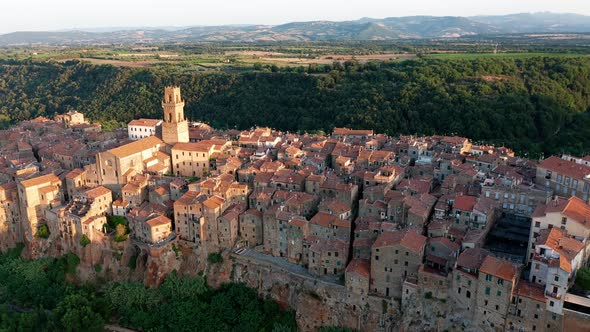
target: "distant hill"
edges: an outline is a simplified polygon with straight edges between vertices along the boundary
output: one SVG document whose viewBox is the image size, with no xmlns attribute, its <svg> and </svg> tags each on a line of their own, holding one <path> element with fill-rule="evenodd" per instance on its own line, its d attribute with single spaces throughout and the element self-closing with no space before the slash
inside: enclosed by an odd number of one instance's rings
<svg viewBox="0 0 590 332">
<path fill-rule="evenodd" d="M 184 28 L 120 28 L 116 31 L 112 28 L 51 32 L 17 32 L 0 35 L 0 45 L 23 44 L 59 44 L 72 45 L 81 44 L 126 43 L 186 42 L 209 41 L 253 42 L 262 41 L 318 41 L 341 40 L 390 40 L 414 38 L 455 38 L 465 36 L 499 34 L 530 33 L 590 33 L 590 16 L 571 14 L 541 13 L 524 13 L 499 16 L 485 16 L 463 17 L 448 16 L 442 17 L 427 16 L 395 17 L 381 19 L 363 18 L 358 20 L 337 22 L 329 21 L 294 22 L 275 26 L 256 25 L 200 26 Z"/>
</svg>

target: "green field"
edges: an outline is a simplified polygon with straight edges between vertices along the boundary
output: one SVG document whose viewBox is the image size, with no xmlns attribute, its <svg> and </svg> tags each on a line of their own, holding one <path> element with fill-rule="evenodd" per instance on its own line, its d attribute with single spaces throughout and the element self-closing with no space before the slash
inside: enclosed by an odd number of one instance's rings
<svg viewBox="0 0 590 332">
<path fill-rule="evenodd" d="M 566 57 L 570 58 L 579 57 L 587 57 L 588 54 L 559 53 L 551 53 L 547 52 L 543 53 L 539 52 L 524 52 L 520 53 L 453 53 L 449 53 L 427 54 L 423 55 L 424 58 L 433 59 L 457 60 L 461 59 L 466 60 L 473 60 L 483 58 L 507 58 L 511 59 L 520 58 L 549 57 Z"/>
</svg>

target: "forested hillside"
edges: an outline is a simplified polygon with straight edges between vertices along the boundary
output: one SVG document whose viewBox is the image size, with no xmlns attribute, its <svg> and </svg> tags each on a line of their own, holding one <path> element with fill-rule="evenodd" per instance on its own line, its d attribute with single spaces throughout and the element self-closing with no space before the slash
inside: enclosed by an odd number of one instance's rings
<svg viewBox="0 0 590 332">
<path fill-rule="evenodd" d="M 394 62 L 360 64 L 348 63 L 306 68 L 282 68 L 259 66 L 254 70 L 204 74 L 187 71 L 181 67 L 127 68 L 96 66 L 78 62 L 56 63 L 24 62 L 3 62 L 0 66 L 0 113 L 4 121 L 16 121 L 78 109 L 92 119 L 101 121 L 114 120 L 125 122 L 137 117 L 161 117 L 160 101 L 164 85 L 174 84 L 181 85 L 189 119 L 206 121 L 216 127 L 231 127 L 244 128 L 261 125 L 292 131 L 330 130 L 335 126 L 369 128 L 390 134 L 456 134 L 509 146 L 520 152 L 535 155 L 566 151 L 579 154 L 590 152 L 590 58 L 553 58 L 508 59 L 446 60 L 423 59 Z"/>
<path fill-rule="evenodd" d="M 296 327 L 294 312 L 282 310 L 276 302 L 259 298 L 255 290 L 240 284 L 226 284 L 217 289 L 209 287 L 204 277 L 182 277 L 172 272 L 159 288 L 146 288 L 141 284 L 129 282 L 102 282 L 95 284 L 77 285 L 71 282 L 81 259 L 71 253 L 59 258 L 43 258 L 35 260 L 25 260 L 19 257 L 24 246 L 20 245 L 5 254 L 0 254 L 0 331 L 105 331 L 104 324 L 113 323 L 140 331 L 295 331 Z M 101 266 L 96 264 L 95 269 L 99 272 Z"/>
</svg>

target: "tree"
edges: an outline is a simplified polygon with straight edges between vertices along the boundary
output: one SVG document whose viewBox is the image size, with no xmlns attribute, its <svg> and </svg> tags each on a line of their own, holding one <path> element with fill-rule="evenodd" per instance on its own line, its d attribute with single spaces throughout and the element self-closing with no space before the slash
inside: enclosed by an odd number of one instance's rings
<svg viewBox="0 0 590 332">
<path fill-rule="evenodd" d="M 215 264 L 223 262 L 223 257 L 218 253 L 210 253 L 208 256 L 208 262 L 212 264 Z"/>
<path fill-rule="evenodd" d="M 50 233 L 48 226 L 45 224 L 41 224 L 43 225 L 40 225 L 35 236 L 39 238 L 43 238 L 46 239 L 49 237 Z"/>
<path fill-rule="evenodd" d="M 590 268 L 585 267 L 580 269 L 579 269 L 576 275 L 576 278 L 575 285 L 579 288 L 586 291 L 590 291 Z"/>
<path fill-rule="evenodd" d="M 63 301 L 61 301 L 53 313 L 50 321 L 54 326 L 54 330 L 73 331 L 102 331 L 104 327 L 104 320 L 98 313 L 94 312 L 90 301 L 80 293 L 76 292 L 65 297 Z"/>
<path fill-rule="evenodd" d="M 90 240 L 85 234 L 83 234 L 80 239 L 80 245 L 81 243 L 82 247 L 85 247 L 92 242 Z"/>
</svg>

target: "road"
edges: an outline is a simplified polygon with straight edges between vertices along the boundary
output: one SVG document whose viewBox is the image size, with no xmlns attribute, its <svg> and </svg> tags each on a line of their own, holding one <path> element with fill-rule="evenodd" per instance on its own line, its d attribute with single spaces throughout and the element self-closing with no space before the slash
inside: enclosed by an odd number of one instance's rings
<svg viewBox="0 0 590 332">
<path fill-rule="evenodd" d="M 307 278 L 314 279 L 318 279 L 325 282 L 341 285 L 338 276 L 327 276 L 317 277 L 313 275 L 304 267 L 300 265 L 289 262 L 285 258 L 268 255 L 249 248 L 243 248 L 235 251 L 234 254 L 241 256 L 250 258 L 256 260 L 260 262 L 268 263 L 274 266 L 285 270 L 296 275 Z"/>
</svg>

